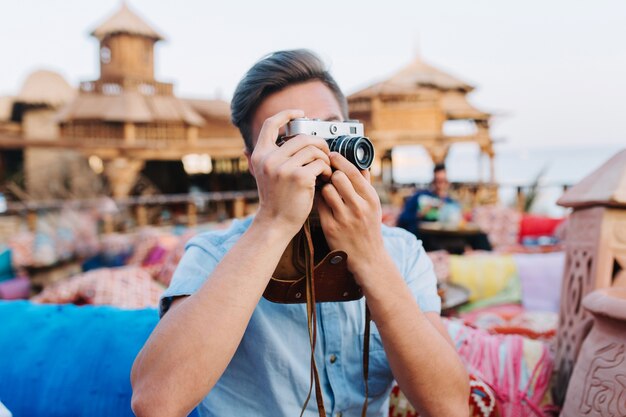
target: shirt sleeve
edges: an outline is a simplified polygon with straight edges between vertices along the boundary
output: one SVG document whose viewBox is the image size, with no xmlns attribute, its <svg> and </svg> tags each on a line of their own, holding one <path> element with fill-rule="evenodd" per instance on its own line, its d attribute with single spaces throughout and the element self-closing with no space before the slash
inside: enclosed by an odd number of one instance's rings
<svg viewBox="0 0 626 417">
<path fill-rule="evenodd" d="M 405 274 L 405 278 L 410 290 L 417 301 L 420 308 L 423 312 L 435 312 L 440 314 L 441 310 L 441 300 L 437 291 L 437 281 L 432 262 L 425 251 L 421 243 L 411 235 L 408 241 L 406 258 L 410 259 Z"/>
<path fill-rule="evenodd" d="M 162 295 L 159 305 L 159 310 L 161 318 L 166 313 L 175 297 L 191 295 L 199 289 L 216 267 L 219 261 L 214 251 L 204 245 L 199 245 L 193 238 L 187 245 L 184 254 L 174 272 L 170 285 Z"/>
</svg>

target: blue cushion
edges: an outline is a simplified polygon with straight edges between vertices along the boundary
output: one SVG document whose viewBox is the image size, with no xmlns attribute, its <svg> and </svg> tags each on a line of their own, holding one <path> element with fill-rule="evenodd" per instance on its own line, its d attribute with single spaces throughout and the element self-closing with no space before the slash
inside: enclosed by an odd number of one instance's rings
<svg viewBox="0 0 626 417">
<path fill-rule="evenodd" d="M 134 359 L 158 321 L 158 314 L 156 309 L 126 310 L 104 306 L 40 305 L 24 301 L 0 302 L 0 399 L 15 417 L 28 416 L 66 417 L 71 416 L 134 416 L 130 407 L 131 393 L 129 374 Z"/>
</svg>

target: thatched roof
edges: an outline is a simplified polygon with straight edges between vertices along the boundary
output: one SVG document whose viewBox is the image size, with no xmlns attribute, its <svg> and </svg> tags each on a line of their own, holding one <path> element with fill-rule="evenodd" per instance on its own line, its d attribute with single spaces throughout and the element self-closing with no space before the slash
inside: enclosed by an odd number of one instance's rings
<svg viewBox="0 0 626 417">
<path fill-rule="evenodd" d="M 123 2 L 120 9 L 95 29 L 91 35 L 101 40 L 110 35 L 121 33 L 144 36 L 158 41 L 165 38 L 160 34 L 135 13 L 129 9 L 125 2 Z"/>
<path fill-rule="evenodd" d="M 458 91 L 449 91 L 444 94 L 441 100 L 441 105 L 449 119 L 465 119 L 484 120 L 489 119 L 490 114 L 477 109 L 468 102 L 465 94 Z"/>
<path fill-rule="evenodd" d="M 599 168 L 586 177 L 576 185 L 567 190 L 557 202 L 560 205 L 566 207 L 584 207 L 600 205 L 607 206 L 615 206 L 626 207 L 626 148 L 611 158 Z"/>
<path fill-rule="evenodd" d="M 67 103 L 74 97 L 75 91 L 65 79 L 59 74 L 55 72 L 46 70 L 39 70 L 32 73 L 28 76 L 23 84 L 21 89 L 14 101 L 27 104 L 42 104 L 54 107 Z"/>
<path fill-rule="evenodd" d="M 177 121 L 182 121 L 189 124 L 199 126 L 204 124 L 204 120 L 188 103 L 174 96 L 155 95 L 151 96 L 143 95 L 137 92 L 125 92 L 118 95 L 82 94 L 60 111 L 57 117 L 60 122 L 67 122 L 73 120 L 99 120 L 113 122 L 130 122 L 143 123 Z"/>
<path fill-rule="evenodd" d="M 374 84 L 359 91 L 349 96 L 349 98 L 354 98 L 369 97 L 381 95 L 399 95 L 414 94 L 424 87 L 433 87 L 442 90 L 458 90 L 466 93 L 472 91 L 474 87 L 424 62 L 419 57 L 411 63 L 393 75 L 388 79 Z"/>
<path fill-rule="evenodd" d="M 198 113 L 205 118 L 224 119 L 230 122 L 231 114 L 230 104 L 224 100 L 216 99 L 211 100 L 205 99 L 182 99 L 187 103 Z"/>
</svg>

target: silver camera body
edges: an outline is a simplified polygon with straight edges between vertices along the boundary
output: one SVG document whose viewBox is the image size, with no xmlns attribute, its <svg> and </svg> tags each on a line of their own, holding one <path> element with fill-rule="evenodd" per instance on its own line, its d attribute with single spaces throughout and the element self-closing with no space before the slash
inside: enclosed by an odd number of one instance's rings
<svg viewBox="0 0 626 417">
<path fill-rule="evenodd" d="M 319 136 L 325 139 L 329 146 L 331 152 L 338 152 L 361 170 L 367 169 L 372 165 L 374 158 L 374 148 L 372 143 L 368 138 L 364 136 L 364 129 L 363 124 L 355 120 L 351 120 L 343 122 L 335 121 L 323 121 L 319 119 L 298 118 L 290 121 L 286 126 L 286 137 L 291 137 L 300 134 L 315 136 Z"/>
</svg>

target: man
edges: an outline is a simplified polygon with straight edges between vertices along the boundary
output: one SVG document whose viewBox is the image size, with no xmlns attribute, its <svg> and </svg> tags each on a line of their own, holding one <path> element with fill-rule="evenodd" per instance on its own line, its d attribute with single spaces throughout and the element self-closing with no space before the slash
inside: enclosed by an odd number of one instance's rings
<svg viewBox="0 0 626 417">
<path fill-rule="evenodd" d="M 457 254 L 462 254 L 467 249 L 483 250 L 490 251 L 492 247 L 486 234 L 480 231 L 470 234 L 465 234 L 461 237 L 443 236 L 436 232 L 419 231 L 419 222 L 432 222 L 441 221 L 441 211 L 444 206 L 460 213 L 459 203 L 449 196 L 449 184 L 445 164 L 435 164 L 433 171 L 433 179 L 430 189 L 418 191 L 406 201 L 403 210 L 398 219 L 397 226 L 403 228 L 417 236 L 422 242 L 426 251 L 445 250 Z"/>
<path fill-rule="evenodd" d="M 439 221 L 439 209 L 445 204 L 455 204 L 455 202 L 449 195 L 449 184 L 445 167 L 443 164 L 435 164 L 433 171 L 433 179 L 430 189 L 419 190 L 406 201 L 402 212 L 398 219 L 398 226 L 403 228 L 418 236 L 418 228 L 419 222 L 426 221 Z"/>
<path fill-rule="evenodd" d="M 331 249 L 338 248 L 348 253 L 348 266 L 365 295 L 373 319 L 369 361 L 369 416 L 387 416 L 387 399 L 394 376 L 411 402 L 425 415 L 467 416 L 468 383 L 466 373 L 441 323 L 432 266 L 414 237 L 398 229 L 381 228 L 381 206 L 366 172 L 361 172 L 337 153 L 330 153 L 326 142 L 319 137 L 299 135 L 278 146 L 275 142 L 291 119 L 303 117 L 342 121 L 347 117 L 347 101 L 317 56 L 305 49 L 272 53 L 253 66 L 238 85 L 232 101 L 232 119 L 243 135 L 251 173 L 256 178 L 259 195 L 259 210 L 254 217 L 236 223 L 226 232 L 202 234 L 190 242 L 161 304 L 163 317 L 137 358 L 132 371 L 133 409 L 138 416 L 185 416 L 200 402 L 199 413 L 205 416 L 298 416 L 309 388 L 310 352 L 305 304 L 275 304 L 261 297 L 286 247 L 302 226 L 313 207 L 318 176 L 325 182 L 316 203 L 324 233 Z M 365 299 L 351 302 L 318 304 L 319 333 L 316 354 L 325 406 L 329 416 L 360 416 L 364 397 L 362 362 Z M 317 416 L 317 403 L 310 401 L 305 416 Z"/>
</svg>

